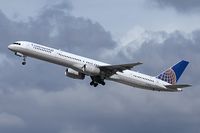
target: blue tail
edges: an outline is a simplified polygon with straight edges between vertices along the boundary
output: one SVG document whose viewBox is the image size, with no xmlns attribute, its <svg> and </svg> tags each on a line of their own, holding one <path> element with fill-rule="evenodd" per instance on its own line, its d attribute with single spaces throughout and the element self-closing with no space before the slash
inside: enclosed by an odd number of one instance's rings
<svg viewBox="0 0 200 133">
<path fill-rule="evenodd" d="M 165 71 L 159 75 L 158 74 L 157 78 L 162 80 L 171 84 L 176 84 L 182 74 L 189 63 L 188 61 L 183 60 L 179 62 L 173 66 L 169 68 Z"/>
</svg>

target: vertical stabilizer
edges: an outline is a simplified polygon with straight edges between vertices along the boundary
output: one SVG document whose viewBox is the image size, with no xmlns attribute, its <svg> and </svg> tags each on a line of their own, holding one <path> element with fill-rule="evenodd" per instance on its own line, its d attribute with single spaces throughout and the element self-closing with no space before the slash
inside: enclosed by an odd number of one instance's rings
<svg viewBox="0 0 200 133">
<path fill-rule="evenodd" d="M 182 74 L 189 63 L 188 61 L 183 60 L 179 62 L 173 66 L 169 68 L 165 71 L 159 75 L 158 74 L 157 78 L 162 80 L 171 84 L 176 84 Z"/>
</svg>

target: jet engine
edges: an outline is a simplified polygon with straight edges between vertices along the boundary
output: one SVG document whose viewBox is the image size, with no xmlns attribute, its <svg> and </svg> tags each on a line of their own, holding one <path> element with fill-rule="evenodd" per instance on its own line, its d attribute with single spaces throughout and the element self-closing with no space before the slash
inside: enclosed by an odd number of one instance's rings
<svg viewBox="0 0 200 133">
<path fill-rule="evenodd" d="M 18 52 L 16 52 L 15 55 L 21 57 L 25 56 L 24 55 Z"/>
<path fill-rule="evenodd" d="M 75 79 L 82 79 L 82 81 L 85 77 L 85 75 L 84 74 L 70 68 L 67 68 L 65 72 L 65 75 L 68 77 Z"/>
<path fill-rule="evenodd" d="M 97 67 L 93 65 L 87 65 L 89 64 L 83 66 L 83 72 L 88 75 L 92 75 L 93 76 L 101 74 L 100 73 L 100 69 Z"/>
</svg>

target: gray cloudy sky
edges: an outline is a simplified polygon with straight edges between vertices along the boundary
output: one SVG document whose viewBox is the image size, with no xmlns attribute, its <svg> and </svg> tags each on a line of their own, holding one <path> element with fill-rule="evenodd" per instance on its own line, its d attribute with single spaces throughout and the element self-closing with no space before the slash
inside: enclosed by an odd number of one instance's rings
<svg viewBox="0 0 200 133">
<path fill-rule="evenodd" d="M 46 132 L 51 133 L 119 133 L 123 132 L 130 133 L 137 132 L 141 133 L 146 132 L 152 133 L 157 132 L 167 133 L 171 132 L 194 133 L 200 132 L 200 99 L 199 70 L 200 66 L 199 62 L 200 52 L 200 15 L 199 11 L 200 3 L 196 0 L 108 0 L 89 0 L 85 1 L 79 0 L 33 0 L 28 1 L 22 0 L 15 1 L 7 0 L 0 0 L 0 68 L 1 72 L 0 79 L 0 132 L 5 133 L 42 133 Z M 7 49 L 7 45 L 17 40 L 24 40 L 36 42 L 96 59 L 115 64 L 142 61 L 144 64 L 134 69 L 152 75 L 156 75 L 168 67 L 180 60 L 185 59 L 190 61 L 190 64 L 181 78 L 179 82 L 192 84 L 193 86 L 180 93 L 165 93 L 142 90 L 111 82 L 107 82 L 107 86 L 95 88 L 89 86 L 90 78 L 83 81 L 75 80 L 64 77 L 65 68 L 33 59 L 28 58 L 28 62 L 27 66 L 21 66 L 21 59 L 15 56 Z"/>
</svg>

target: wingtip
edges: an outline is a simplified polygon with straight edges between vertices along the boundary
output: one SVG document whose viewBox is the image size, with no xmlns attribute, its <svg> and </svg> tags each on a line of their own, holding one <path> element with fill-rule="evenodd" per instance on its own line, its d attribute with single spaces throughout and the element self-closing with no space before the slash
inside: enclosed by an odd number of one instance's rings
<svg viewBox="0 0 200 133">
<path fill-rule="evenodd" d="M 192 87 L 192 85 L 190 84 L 188 84 L 188 87 Z"/>
</svg>

